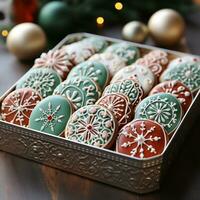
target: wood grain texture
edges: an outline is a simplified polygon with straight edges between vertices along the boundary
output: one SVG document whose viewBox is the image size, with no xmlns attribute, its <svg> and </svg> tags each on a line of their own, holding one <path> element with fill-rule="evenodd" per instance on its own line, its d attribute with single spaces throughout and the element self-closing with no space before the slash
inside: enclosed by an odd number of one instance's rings
<svg viewBox="0 0 200 200">
<path fill-rule="evenodd" d="M 197 126 L 191 131 L 191 135 L 187 139 L 180 154 L 162 185 L 161 190 L 156 192 L 145 195 L 139 195 L 121 190 L 101 183 L 96 182 L 68 173 L 64 172 L 20 158 L 0 151 L 0 200 L 100 200 L 104 199 L 117 200 L 158 200 L 163 199 L 169 200 L 173 199 L 180 200 L 196 200 L 200 199 L 200 157 L 199 155 L 200 137 L 198 124 L 200 123 L 200 118 L 197 122 Z M 32 63 L 21 63 L 13 56 L 8 53 L 4 46 L 0 46 L 0 95 L 4 92 L 23 74 L 28 70 Z M 186 37 L 187 45 L 185 49 L 189 48 L 191 53 L 200 54 L 200 42 L 199 38 L 200 30 L 200 24 L 198 21 L 200 15 L 188 17 L 188 28 L 186 31 Z M 120 32 L 120 27 L 108 30 L 101 33 L 105 35 L 119 38 Z"/>
</svg>

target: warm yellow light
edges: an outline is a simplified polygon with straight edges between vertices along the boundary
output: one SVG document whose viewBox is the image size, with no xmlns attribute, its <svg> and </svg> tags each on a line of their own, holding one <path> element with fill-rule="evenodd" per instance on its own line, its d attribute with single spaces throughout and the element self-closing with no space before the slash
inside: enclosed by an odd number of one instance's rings
<svg viewBox="0 0 200 200">
<path fill-rule="evenodd" d="M 2 30 L 2 32 L 1 33 L 3 37 L 7 37 L 8 35 L 8 31 L 6 30 Z"/>
<path fill-rule="evenodd" d="M 123 8 L 123 4 L 120 2 L 116 2 L 115 5 L 115 9 L 120 10 L 124 9 Z"/>
<path fill-rule="evenodd" d="M 97 24 L 102 25 L 104 22 L 104 18 L 102 17 L 97 17 L 96 20 Z"/>
</svg>

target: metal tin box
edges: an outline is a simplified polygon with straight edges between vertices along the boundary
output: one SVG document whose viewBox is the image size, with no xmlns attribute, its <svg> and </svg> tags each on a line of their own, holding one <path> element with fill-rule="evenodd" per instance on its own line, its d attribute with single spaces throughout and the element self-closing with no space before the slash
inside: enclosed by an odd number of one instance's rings
<svg viewBox="0 0 200 200">
<path fill-rule="evenodd" d="M 149 159 L 139 160 L 141 159 L 135 159 L 125 155 L 119 154 L 111 150 L 102 149 L 70 141 L 60 137 L 50 135 L 8 123 L 0 120 L 0 149 L 7 152 L 53 167 L 79 175 L 133 192 L 140 193 L 147 193 L 159 189 L 162 180 L 170 165 L 174 158 L 176 158 L 177 153 L 187 134 L 195 122 L 195 119 L 200 111 L 200 94 L 198 92 L 192 104 L 182 120 L 179 126 L 162 155 Z M 54 48 L 58 48 L 65 44 L 79 40 L 84 37 L 89 37 L 95 35 L 84 33 L 77 33 L 69 35 Z M 156 47 L 145 46 L 147 45 L 134 44 L 143 52 L 154 49 Z M 164 50 L 174 57 L 186 55 L 185 54 L 173 51 Z M 120 40 L 99 36 L 95 36 L 105 39 L 110 42 L 120 42 Z M 15 89 L 15 85 L 0 98 L 1 102 L 8 93 Z"/>
</svg>

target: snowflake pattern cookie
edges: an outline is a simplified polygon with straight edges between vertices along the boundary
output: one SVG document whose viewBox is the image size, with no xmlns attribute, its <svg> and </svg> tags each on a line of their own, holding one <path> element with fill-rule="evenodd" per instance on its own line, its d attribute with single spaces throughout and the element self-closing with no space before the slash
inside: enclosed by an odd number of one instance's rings
<svg viewBox="0 0 200 200">
<path fill-rule="evenodd" d="M 54 50 L 56 51 L 51 50 L 46 53 L 42 53 L 40 57 L 36 59 L 33 67 L 39 68 L 43 67 L 50 68 L 56 71 L 60 76 L 63 80 L 66 79 L 67 75 L 69 71 L 72 66 L 72 64 L 69 60 L 69 58 L 67 54 L 62 50 Z"/>
<path fill-rule="evenodd" d="M 113 94 L 108 94 L 104 96 L 103 96 L 98 100 L 96 104 L 107 108 L 108 109 L 113 113 L 118 123 L 118 126 L 121 127 L 128 123 L 132 118 L 133 116 L 132 111 L 128 97 L 122 94 L 118 93 L 111 93 Z"/>
<path fill-rule="evenodd" d="M 157 85 L 151 90 L 150 95 L 152 95 L 158 93 L 169 93 L 176 97 L 180 102 L 182 107 L 183 113 L 185 113 L 189 107 L 192 102 L 193 96 L 191 92 L 184 84 L 179 81 L 174 80 L 172 81 L 166 81 L 161 83 Z"/>
<path fill-rule="evenodd" d="M 143 90 L 140 84 L 137 82 L 133 80 L 128 79 L 123 81 L 114 83 L 107 86 L 104 91 L 103 94 L 104 95 L 115 93 L 119 93 L 124 95 L 128 97 L 131 104 L 133 108 L 140 102 L 144 95 Z"/>
<path fill-rule="evenodd" d="M 33 129 L 54 135 L 60 135 L 64 130 L 66 126 L 68 120 L 73 111 L 73 108 L 70 102 L 64 97 L 56 95 L 54 95 L 48 97 L 44 99 L 38 104 L 37 105 L 32 112 L 30 118 L 29 127 Z"/>
<path fill-rule="evenodd" d="M 67 139 L 91 145 L 98 147 L 106 148 L 110 148 L 115 140 L 117 132 L 117 125 L 116 120 L 113 115 L 109 110 L 104 107 L 97 105 L 88 105 L 90 106 L 85 106 L 76 111 L 70 118 L 67 124 L 65 131 L 65 136 Z"/>
<path fill-rule="evenodd" d="M 76 66 L 72 69 L 68 75 L 67 80 L 73 79 L 77 77 L 83 76 L 87 77 L 91 79 L 98 84 L 98 85 L 102 90 L 106 86 L 109 80 L 109 72 L 106 66 L 103 64 L 99 62 L 95 61 L 86 61 Z"/>
<path fill-rule="evenodd" d="M 133 120 L 133 121 L 129 123 L 120 130 L 118 140 L 117 138 L 116 147 L 116 151 L 124 154 L 129 155 L 132 157 L 142 159 L 155 157 L 156 156 L 162 154 L 166 146 L 167 142 L 167 136 L 164 130 L 161 125 L 154 121 L 148 120 Z"/>
<path fill-rule="evenodd" d="M 151 96 L 147 97 L 140 102 L 136 108 L 135 114 L 135 118 L 138 119 L 148 119 L 156 121 L 161 125 L 162 125 L 167 133 L 170 134 L 177 128 L 181 120 L 182 114 L 182 110 L 181 105 L 177 98 L 170 94 L 166 93 L 159 93 Z"/>
<path fill-rule="evenodd" d="M 46 68 L 36 68 L 32 69 L 23 77 L 18 81 L 16 87 L 17 89 L 22 88 L 31 88 L 37 91 L 41 94 L 41 96 L 45 98 L 46 97 L 52 94 L 55 88 L 61 83 L 61 79 L 60 77 L 54 70 Z"/>
<path fill-rule="evenodd" d="M 181 63 L 175 67 L 168 68 L 168 69 L 164 71 L 160 78 L 160 82 L 163 82 L 169 80 L 178 80 L 188 87 L 191 91 L 193 93 L 200 89 L 200 63 L 196 62 L 184 62 L 182 63 Z"/>
<path fill-rule="evenodd" d="M 18 125 L 23 126 L 28 126 L 31 113 L 35 106 L 40 102 L 42 98 L 37 91 L 34 90 L 30 88 L 24 88 L 22 89 L 18 89 L 12 92 L 2 101 L 1 112 L 1 118 L 5 121 Z"/>
<path fill-rule="evenodd" d="M 136 61 L 140 56 L 140 53 L 138 48 L 131 44 L 124 42 L 120 42 L 122 43 L 117 43 L 112 45 L 107 48 L 105 52 L 109 52 L 117 55 L 123 60 L 125 61 L 126 65 L 129 65 Z"/>
<path fill-rule="evenodd" d="M 97 101 L 101 94 L 100 90 L 95 82 L 90 79 L 90 78 L 85 77 L 81 76 L 83 77 L 77 77 L 73 79 L 64 81 L 55 89 L 53 94 L 57 95 L 61 95 L 66 97 L 73 105 L 75 109 L 76 110 L 82 107 L 82 106 L 95 104 L 96 100 Z"/>
</svg>

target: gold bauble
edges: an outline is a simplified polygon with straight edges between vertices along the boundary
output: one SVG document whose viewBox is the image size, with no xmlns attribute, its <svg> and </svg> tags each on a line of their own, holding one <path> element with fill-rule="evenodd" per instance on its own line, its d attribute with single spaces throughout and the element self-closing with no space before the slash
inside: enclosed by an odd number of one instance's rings
<svg viewBox="0 0 200 200">
<path fill-rule="evenodd" d="M 184 33 L 185 27 L 184 19 L 182 17 L 177 11 L 170 9 L 163 9 L 156 12 L 151 16 L 149 20 L 148 25 L 149 30 L 152 37 L 155 41 L 157 43 L 164 46 L 169 46 L 177 44 L 181 39 Z"/>
<path fill-rule="evenodd" d="M 9 34 L 7 38 L 7 46 L 10 52 L 11 52 L 18 58 L 23 60 L 32 59 L 39 55 L 45 48 L 47 43 L 45 34 L 43 30 L 37 25 L 33 23 L 22 23 L 20 24 L 15 26 L 9 33 Z"/>
<path fill-rule="evenodd" d="M 141 43 L 144 42 L 147 37 L 149 32 L 147 26 L 144 24 L 138 21 L 132 21 L 128 23 L 123 27 L 122 33 L 122 37 L 127 40 L 129 41 Z"/>
</svg>

